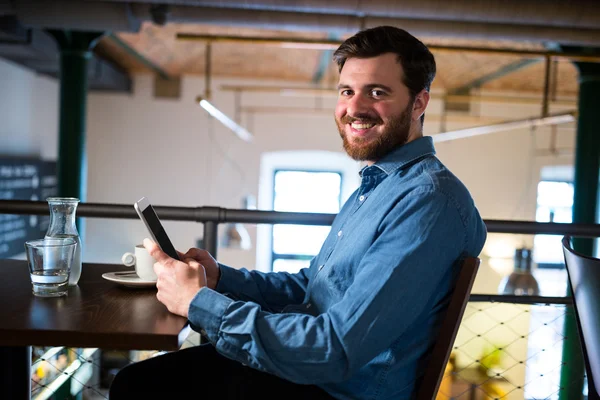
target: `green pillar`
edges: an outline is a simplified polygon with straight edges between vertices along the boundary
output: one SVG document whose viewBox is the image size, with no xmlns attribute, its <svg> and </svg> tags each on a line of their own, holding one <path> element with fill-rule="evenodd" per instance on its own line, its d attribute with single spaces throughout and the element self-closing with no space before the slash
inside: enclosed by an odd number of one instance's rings
<svg viewBox="0 0 600 400">
<path fill-rule="evenodd" d="M 57 165 L 58 187 L 58 195 L 66 197 L 76 197 L 85 202 L 86 195 L 86 174 L 87 162 L 85 148 L 87 87 L 88 61 L 92 55 L 91 50 L 101 35 L 97 33 L 62 31 L 53 31 L 49 31 L 57 41 L 60 51 L 60 94 L 59 127 L 59 147 Z"/>
<path fill-rule="evenodd" d="M 87 191 L 86 119 L 88 61 L 92 56 L 92 49 L 103 34 L 97 33 L 49 30 L 49 33 L 55 38 L 60 50 L 60 92 L 59 115 L 59 139 L 57 164 L 58 196 L 79 198 L 82 202 L 86 201 Z M 83 238 L 84 231 L 83 221 L 78 218 L 77 223 L 80 236 Z"/>
<path fill-rule="evenodd" d="M 596 223 L 596 215 L 598 208 L 598 199 L 600 156 L 600 103 L 600 64 L 590 63 L 575 63 L 579 73 L 579 111 L 575 155 L 573 223 Z M 560 383 L 561 390 L 559 400 L 575 400 L 582 399 L 584 366 L 574 313 L 565 316 L 564 330 L 565 340 L 563 344 L 563 364 Z M 582 253 L 593 256 L 594 252 L 594 239 L 577 238 L 573 240 L 573 248 Z M 572 295 L 569 287 L 568 295 Z"/>
</svg>

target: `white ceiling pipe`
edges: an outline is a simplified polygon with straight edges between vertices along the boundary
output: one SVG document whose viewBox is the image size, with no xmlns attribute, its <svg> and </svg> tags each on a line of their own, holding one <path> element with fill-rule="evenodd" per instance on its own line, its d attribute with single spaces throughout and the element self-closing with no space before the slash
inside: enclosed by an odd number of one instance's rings
<svg viewBox="0 0 600 400">
<path fill-rule="evenodd" d="M 554 125 L 575 122 L 575 112 L 558 114 L 545 117 L 529 118 L 504 122 L 493 124 L 445 132 L 432 135 L 433 141 L 437 143 L 452 140 L 477 136 L 504 131 L 545 126 L 548 125 Z"/>
</svg>

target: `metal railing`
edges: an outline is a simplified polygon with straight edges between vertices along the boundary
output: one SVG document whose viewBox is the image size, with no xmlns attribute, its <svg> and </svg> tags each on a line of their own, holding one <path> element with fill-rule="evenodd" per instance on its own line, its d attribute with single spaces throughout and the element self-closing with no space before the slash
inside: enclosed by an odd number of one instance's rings
<svg viewBox="0 0 600 400">
<path fill-rule="evenodd" d="M 161 220 L 187 221 L 202 223 L 204 231 L 204 248 L 216 257 L 217 253 L 217 229 L 219 223 L 285 224 L 316 225 L 331 225 L 336 214 L 286 212 L 239 209 L 230 209 L 210 206 L 192 207 L 184 207 L 162 206 L 154 205 L 156 212 Z M 546 223 L 527 221 L 497 220 L 484 220 L 489 233 L 528 234 L 544 234 L 567 235 L 578 237 L 600 237 L 600 224 Z M 77 210 L 77 217 L 127 219 L 139 219 L 133 205 L 123 204 L 90 203 L 80 203 Z M 0 200 L 0 214 L 49 215 L 48 203 L 44 201 L 5 200 Z"/>
<path fill-rule="evenodd" d="M 570 296 L 564 297 L 470 294 L 470 302 L 454 347 L 454 353 L 470 361 L 456 364 L 444 378 L 452 382 L 452 393 L 445 393 L 441 388 L 437 398 L 471 398 L 478 393 L 493 398 L 531 398 L 533 388 L 539 391 L 540 385 L 534 385 L 565 365 L 561 362 L 545 366 L 542 372 L 532 371 L 517 379 L 510 377 L 510 371 L 525 367 L 541 354 L 532 354 L 516 357 L 510 349 L 523 340 L 533 340 L 538 333 L 549 328 L 555 331 L 556 340 L 549 345 L 559 348 L 565 339 L 560 330 L 565 315 L 572 311 L 572 300 Z M 161 220 L 188 221 L 202 223 L 204 248 L 217 257 L 217 228 L 220 223 L 284 224 L 317 225 L 331 225 L 336 214 L 301 213 L 235 209 L 208 206 L 202 207 L 187 207 L 153 206 Z M 484 220 L 489 233 L 570 235 L 576 237 L 600 237 L 600 224 L 541 223 L 528 221 Z M 137 219 L 138 215 L 131 204 L 80 203 L 77 210 L 77 217 L 94 218 Z M 0 200 L 0 214 L 49 215 L 47 201 Z M 490 316 L 490 310 L 495 306 L 513 307 L 515 316 L 510 320 L 495 320 L 486 332 L 478 332 L 468 324 L 477 314 Z M 537 315 L 548 315 L 548 321 L 532 318 L 532 329 L 522 332 L 511 326 L 519 315 L 531 314 L 531 309 L 548 309 L 555 308 L 558 312 Z M 504 330 L 514 336 L 514 340 L 501 344 L 489 340 L 485 336 L 499 329 Z M 469 354 L 469 341 L 489 341 L 490 348 L 487 354 Z M 490 375 L 489 361 L 499 351 L 504 353 L 505 365 L 498 364 Z M 543 398 L 555 398 L 563 388 L 549 385 Z M 84 386 L 84 391 L 90 391 L 101 397 L 104 393 L 99 383 Z M 123 354 L 127 362 L 135 362 L 137 357 L 130 354 Z M 538 367 L 544 363 L 536 362 Z"/>
</svg>

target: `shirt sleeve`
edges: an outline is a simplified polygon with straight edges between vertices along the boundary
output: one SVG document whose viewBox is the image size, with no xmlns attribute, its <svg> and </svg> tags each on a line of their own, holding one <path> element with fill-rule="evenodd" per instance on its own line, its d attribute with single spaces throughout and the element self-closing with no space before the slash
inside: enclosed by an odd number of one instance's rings
<svg viewBox="0 0 600 400">
<path fill-rule="evenodd" d="M 415 190 L 399 202 L 386 216 L 379 227 L 380 234 L 362 258 L 353 282 L 339 302 L 322 314 L 315 316 L 296 313 L 276 314 L 264 311 L 258 303 L 231 300 L 210 289 L 202 289 L 191 303 L 189 317 L 193 328 L 202 328 L 220 353 L 256 369 L 271 373 L 300 384 L 313 384 L 339 382 L 348 379 L 360 368 L 384 350 L 423 315 L 430 312 L 434 299 L 439 297 L 440 284 L 462 253 L 465 245 L 466 229 L 454 204 L 443 193 Z M 320 274 L 314 279 L 325 279 Z"/>
<path fill-rule="evenodd" d="M 256 303 L 266 310 L 273 312 L 279 312 L 286 306 L 292 304 L 298 304 L 302 303 L 306 294 L 306 290 L 309 280 L 308 275 L 310 268 L 305 268 L 297 273 L 293 274 L 285 272 L 277 272 L 265 273 L 258 271 L 250 271 L 246 269 L 235 269 L 219 263 L 221 274 L 216 291 L 234 299 L 244 301 L 250 301 Z"/>
</svg>

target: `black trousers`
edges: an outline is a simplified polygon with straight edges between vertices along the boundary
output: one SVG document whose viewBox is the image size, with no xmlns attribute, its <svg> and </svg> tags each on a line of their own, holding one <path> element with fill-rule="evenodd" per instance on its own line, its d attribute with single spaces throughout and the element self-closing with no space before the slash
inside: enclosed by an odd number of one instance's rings
<svg viewBox="0 0 600 400">
<path fill-rule="evenodd" d="M 261 399 L 304 399 L 317 400 L 333 398 L 317 386 L 296 384 L 270 374 L 247 367 L 218 353 L 210 343 L 154 357 L 125 367 L 117 374 L 110 388 L 109 400 L 155 399 Z"/>
</svg>

